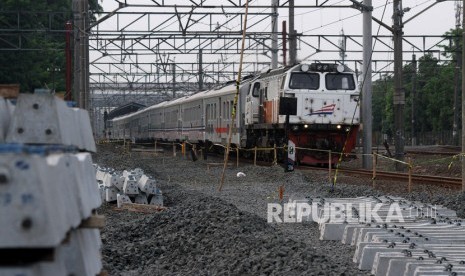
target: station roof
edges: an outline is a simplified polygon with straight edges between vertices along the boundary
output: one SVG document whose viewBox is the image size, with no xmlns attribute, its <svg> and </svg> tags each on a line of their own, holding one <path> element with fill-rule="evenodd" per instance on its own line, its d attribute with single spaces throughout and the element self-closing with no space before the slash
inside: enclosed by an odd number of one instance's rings
<svg viewBox="0 0 465 276">
<path fill-rule="evenodd" d="M 109 120 L 114 118 L 117 117 L 125 115 L 131 113 L 135 112 L 146 107 L 146 106 L 135 102 L 131 102 L 127 104 L 126 104 L 115 109 L 110 112 L 109 111 L 108 118 Z"/>
</svg>

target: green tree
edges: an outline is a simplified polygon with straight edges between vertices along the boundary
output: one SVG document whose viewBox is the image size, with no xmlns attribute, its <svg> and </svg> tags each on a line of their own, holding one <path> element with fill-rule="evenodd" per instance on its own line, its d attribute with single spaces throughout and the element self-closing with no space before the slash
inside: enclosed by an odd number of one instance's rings
<svg viewBox="0 0 465 276">
<path fill-rule="evenodd" d="M 65 91 L 65 36 L 63 31 L 67 21 L 72 19 L 72 9 L 70 0 L 2 0 L 0 7 L 0 29 L 8 30 L 8 32 L 0 33 L 0 49 L 0 83 L 20 83 L 22 92 L 32 92 L 35 88 L 48 87 L 56 87 L 56 91 Z M 97 0 L 90 0 L 89 4 L 92 16 L 95 20 L 94 15 L 102 10 Z M 18 26 L 17 14 L 20 16 L 19 27 L 23 32 L 17 33 L 11 32 Z"/>
<path fill-rule="evenodd" d="M 407 138 L 411 132 L 412 110 L 412 102 L 415 106 L 415 132 L 418 133 L 447 131 L 452 130 L 453 118 L 454 88 L 454 73 L 455 67 L 454 63 L 439 64 L 439 60 L 431 54 L 426 54 L 418 59 L 418 68 L 415 79 L 414 76 L 415 72 L 411 63 L 407 63 L 403 68 L 403 83 L 406 99 L 404 111 L 404 124 Z M 373 83 L 373 125 L 377 126 L 374 130 L 391 135 L 393 127 L 393 90 L 394 92 L 393 79 L 391 76 L 384 76 Z M 413 82 L 416 78 L 416 93 L 412 95 Z"/>
</svg>

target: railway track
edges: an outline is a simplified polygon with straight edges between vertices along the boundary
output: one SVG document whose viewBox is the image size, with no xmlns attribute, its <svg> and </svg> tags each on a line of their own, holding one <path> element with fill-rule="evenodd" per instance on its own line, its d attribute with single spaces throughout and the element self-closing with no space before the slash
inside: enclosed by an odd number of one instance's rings
<svg viewBox="0 0 465 276">
<path fill-rule="evenodd" d="M 449 186 L 459 188 L 461 188 L 462 184 L 462 179 L 453 177 L 433 176 L 428 175 L 412 174 L 412 182 L 418 184 L 429 184 L 443 186 Z M 390 180 L 403 181 L 408 182 L 409 178 L 409 174 L 405 173 L 392 172 L 382 171 L 376 171 L 376 180 Z M 339 168 L 337 172 L 347 175 L 355 175 L 364 177 L 369 178 L 373 178 L 373 171 L 369 170 L 359 169 Z M 304 166 L 306 167 L 301 166 L 296 169 L 303 170 L 329 170 L 326 168 L 310 167 Z M 333 172 L 334 175 L 334 169 Z"/>
<path fill-rule="evenodd" d="M 457 188 L 461 188 L 462 184 L 462 178 L 437 176 L 428 175 L 412 174 L 412 183 L 419 184 L 427 184 L 441 186 L 445 186 Z M 403 173 L 383 171 L 376 171 L 376 180 L 393 180 L 397 181 L 408 182 L 409 178 L 409 173 Z M 362 169 L 340 168 L 337 171 L 345 175 L 360 176 L 366 178 L 373 178 L 373 171 Z M 327 171 L 328 168 L 305 166 L 296 166 L 295 170 L 320 170 Z M 209 155 L 209 159 L 213 161 L 222 162 L 223 158 L 218 154 L 211 152 Z M 240 164 L 253 164 L 255 161 L 241 157 L 240 158 Z M 269 166 L 273 163 L 261 160 L 260 160 L 255 163 L 260 166 Z M 230 157 L 229 163 L 234 163 L 236 162 L 234 157 Z M 136 150 L 143 151 L 148 149 L 138 149 Z M 424 154 L 426 152 L 422 151 L 420 152 Z M 334 167 L 332 172 L 334 175 Z"/>
</svg>

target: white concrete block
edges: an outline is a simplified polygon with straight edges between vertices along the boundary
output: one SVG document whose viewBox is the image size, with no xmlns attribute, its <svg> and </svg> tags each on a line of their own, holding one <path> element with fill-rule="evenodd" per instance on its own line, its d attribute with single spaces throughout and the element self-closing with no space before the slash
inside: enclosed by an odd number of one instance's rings
<svg viewBox="0 0 465 276">
<path fill-rule="evenodd" d="M 389 265 L 388 270 L 386 275 L 392 276 L 405 275 L 406 271 L 407 271 L 410 264 L 414 264 L 420 266 L 428 266 L 435 265 L 437 261 L 437 260 L 434 259 L 416 260 L 412 258 L 406 258 L 402 259 L 392 259 L 389 261 Z"/>
<path fill-rule="evenodd" d="M 40 177 L 44 182 L 44 190 L 51 195 L 48 200 L 53 202 L 58 209 L 54 212 L 64 216 L 62 221 L 60 219 L 60 223 L 69 228 L 78 226 L 82 220 L 80 204 L 80 195 L 77 191 L 80 184 L 75 176 L 76 170 L 77 168 L 71 166 L 75 157 L 70 154 L 53 154 L 46 157 L 46 166 L 41 166 L 39 171 Z M 93 170 L 89 174 L 94 175 Z"/>
<path fill-rule="evenodd" d="M 90 126 L 90 122 L 79 114 L 84 111 L 74 112 L 72 108 L 67 107 L 64 101 L 51 95 L 27 94 L 20 94 L 17 101 L 17 106 L 12 117 L 10 125 L 5 141 L 9 143 L 40 144 L 55 144 L 75 146 L 79 149 L 89 151 L 96 152 L 95 144 Z"/>
<path fill-rule="evenodd" d="M 142 176 L 144 173 L 144 171 L 140 168 L 136 168 L 133 170 L 132 171 L 134 174 Z"/>
<path fill-rule="evenodd" d="M 79 206 L 81 213 L 81 218 L 86 218 L 90 216 L 93 210 L 97 208 L 101 205 L 102 201 L 99 191 L 98 187 L 95 181 L 95 170 L 92 164 L 92 159 L 90 153 L 79 153 L 72 156 L 72 168 L 74 168 L 74 178 L 76 179 L 75 183 L 77 183 L 76 192 L 79 196 Z"/>
<path fill-rule="evenodd" d="M 461 275 L 465 275 L 465 269 L 464 267 L 459 265 L 460 266 L 454 265 L 450 270 L 450 271 L 445 268 L 445 266 L 437 265 L 436 266 L 420 267 L 416 267 L 415 270 L 412 274 L 414 276 L 428 276 L 426 275 L 435 276 L 442 276 Z"/>
<path fill-rule="evenodd" d="M 49 261 L 51 262 L 42 262 L 31 265 L 25 266 L 0 266 L 0 276 L 50 276 L 69 275 L 63 262 L 55 262 Z"/>
<path fill-rule="evenodd" d="M 403 259 L 407 256 L 403 253 L 399 252 L 378 252 L 375 254 L 375 258 L 371 272 L 372 275 L 381 276 L 386 275 L 388 270 L 389 265 L 389 261 L 393 259 Z M 411 254 L 416 254 L 415 257 L 420 257 L 419 253 L 413 253 Z M 417 250 L 420 251 L 422 250 Z"/>
<path fill-rule="evenodd" d="M 116 174 L 115 172 L 115 176 L 116 182 L 115 180 L 114 186 L 120 190 L 121 191 L 123 190 L 124 186 L 125 177 L 124 177 L 120 174 Z"/>
<path fill-rule="evenodd" d="M 8 108 L 7 103 L 1 96 L 0 98 L 0 143 L 3 143 L 5 139 L 6 134 L 8 130 L 8 128 L 10 121 L 10 112 Z"/>
<path fill-rule="evenodd" d="M 105 192 L 106 188 L 103 184 L 99 184 L 99 191 L 100 197 L 102 202 L 105 201 L 106 196 Z"/>
<path fill-rule="evenodd" d="M 70 232 L 68 241 L 57 248 L 55 256 L 57 260 L 62 261 L 65 265 L 67 273 L 63 275 L 97 275 L 102 269 L 101 257 L 100 255 L 101 243 L 99 230 L 95 229 L 77 229 Z"/>
<path fill-rule="evenodd" d="M 123 203 L 132 203 L 132 202 L 128 195 L 123 194 L 119 194 L 118 192 L 117 197 L 117 207 L 120 208 L 122 207 Z"/>
<path fill-rule="evenodd" d="M 48 160 L 36 155 L 0 154 L 0 170 L 7 180 L 4 184 L 0 185 L 0 226 L 0 248 L 49 247 L 56 247 L 64 238 L 71 225 L 72 218 L 68 218 L 67 215 L 74 217 L 73 211 L 68 212 L 66 208 L 75 208 L 75 202 L 65 202 L 70 198 L 68 186 L 63 178 L 54 176 L 60 170 L 64 170 L 67 166 L 61 162 L 59 166 L 53 167 L 52 159 Z"/>
<path fill-rule="evenodd" d="M 125 179 L 123 187 L 123 193 L 130 195 L 135 195 L 139 194 L 139 189 L 137 183 L 136 177 L 132 175 L 128 175 Z"/>
<path fill-rule="evenodd" d="M 106 174 L 107 174 L 109 170 L 107 168 L 103 168 L 99 167 L 96 171 L 96 178 L 97 180 L 102 182 L 103 184 Z"/>
<path fill-rule="evenodd" d="M 135 198 L 135 199 L 134 203 L 143 204 L 148 204 L 148 202 L 147 195 L 145 193 L 142 193 L 138 194 Z"/>
<path fill-rule="evenodd" d="M 105 201 L 108 202 L 113 202 L 117 200 L 117 196 L 119 191 L 115 188 L 117 187 L 106 187 L 105 194 Z"/>
<path fill-rule="evenodd" d="M 138 186 L 141 191 L 147 194 L 156 194 L 157 191 L 156 180 L 144 174 L 145 175 L 142 175 L 138 181 Z"/>
<path fill-rule="evenodd" d="M 116 180 L 117 182 L 116 176 L 110 173 L 105 173 L 103 181 L 103 183 L 106 187 L 110 187 L 115 186 L 116 188 Z"/>
<path fill-rule="evenodd" d="M 152 196 L 150 200 L 150 204 L 152 205 L 163 206 L 163 196 L 161 190 L 158 189 L 157 193 L 153 195 Z"/>
<path fill-rule="evenodd" d="M 81 134 L 79 138 L 80 142 L 81 148 L 91 152 L 96 152 L 96 147 L 95 142 L 93 138 L 92 127 L 91 128 L 90 118 L 87 110 L 77 108 L 73 108 L 70 110 L 74 111 L 74 115 L 73 117 L 77 119 L 77 122 L 76 126 L 79 127 L 79 133 Z"/>
<path fill-rule="evenodd" d="M 126 170 L 123 170 L 122 175 L 122 176 L 126 178 L 128 176 L 131 174 L 130 171 Z"/>
<path fill-rule="evenodd" d="M 379 244 L 379 246 L 378 247 L 374 246 L 367 246 L 363 249 L 360 260 L 359 259 L 359 264 L 358 268 L 361 270 L 372 270 L 376 254 L 379 253 L 395 252 L 400 253 L 405 249 L 409 248 L 407 245 L 403 246 L 388 247 L 388 245 L 386 244 Z"/>
</svg>

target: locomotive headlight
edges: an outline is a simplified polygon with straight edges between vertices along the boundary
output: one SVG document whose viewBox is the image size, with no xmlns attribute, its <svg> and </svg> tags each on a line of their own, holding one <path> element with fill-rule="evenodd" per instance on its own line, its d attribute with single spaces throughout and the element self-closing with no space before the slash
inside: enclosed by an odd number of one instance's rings
<svg viewBox="0 0 465 276">
<path fill-rule="evenodd" d="M 336 129 L 341 129 L 342 126 L 340 125 L 335 126 L 338 128 Z"/>
<path fill-rule="evenodd" d="M 293 125 L 292 128 L 293 131 L 298 131 L 299 130 L 299 126 L 297 125 Z"/>
<path fill-rule="evenodd" d="M 306 125 L 305 123 L 304 128 L 308 128 L 309 127 L 307 123 Z"/>
<path fill-rule="evenodd" d="M 307 72 L 309 69 L 309 65 L 307 64 L 302 64 L 301 67 L 301 71 L 303 72 Z"/>
</svg>

